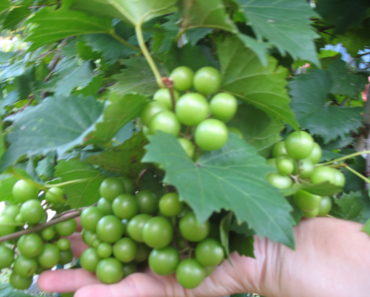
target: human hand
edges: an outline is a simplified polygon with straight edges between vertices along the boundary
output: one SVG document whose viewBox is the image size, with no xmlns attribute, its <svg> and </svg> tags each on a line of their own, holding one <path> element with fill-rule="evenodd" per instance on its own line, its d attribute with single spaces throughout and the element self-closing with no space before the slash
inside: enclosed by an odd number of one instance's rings
<svg viewBox="0 0 370 297">
<path fill-rule="evenodd" d="M 102 284 L 90 273 L 80 269 L 76 270 L 61 270 L 44 272 L 39 279 L 39 286 L 46 291 L 59 292 L 65 292 L 76 291 L 75 297 L 183 297 L 212 297 L 229 295 L 234 293 L 255 292 L 270 297 L 326 297 L 330 296 L 341 297 L 355 296 L 360 297 L 368 297 L 370 293 L 370 282 L 368 276 L 368 272 L 370 268 L 370 238 L 364 233 L 360 231 L 361 225 L 351 222 L 330 218 L 316 218 L 303 221 L 295 228 L 296 242 L 296 250 L 294 251 L 280 244 L 272 242 L 267 239 L 255 238 L 255 259 L 241 256 L 235 253 L 231 255 L 231 261 L 225 261 L 197 289 L 187 290 L 178 285 L 174 277 L 164 277 L 155 275 L 151 273 L 136 273 L 129 276 L 117 284 L 109 285 Z M 80 239 L 74 238 L 73 243 L 76 254 L 80 253 L 84 246 Z"/>
</svg>

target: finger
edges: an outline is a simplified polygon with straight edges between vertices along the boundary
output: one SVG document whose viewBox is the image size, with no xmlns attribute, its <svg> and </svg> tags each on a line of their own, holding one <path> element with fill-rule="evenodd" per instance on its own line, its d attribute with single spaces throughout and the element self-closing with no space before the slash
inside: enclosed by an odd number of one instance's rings
<svg viewBox="0 0 370 297">
<path fill-rule="evenodd" d="M 88 247 L 83 241 L 80 233 L 75 233 L 68 237 L 71 243 L 71 246 L 73 253 L 76 257 L 80 257 L 80 256 L 84 250 L 88 248 Z"/>
<path fill-rule="evenodd" d="M 86 271 L 82 269 L 68 270 L 64 270 L 60 270 L 50 271 L 43 272 L 40 276 L 38 280 L 38 286 L 43 290 L 49 292 L 73 292 L 84 286 L 95 284 L 99 282 L 92 273 Z"/>
</svg>

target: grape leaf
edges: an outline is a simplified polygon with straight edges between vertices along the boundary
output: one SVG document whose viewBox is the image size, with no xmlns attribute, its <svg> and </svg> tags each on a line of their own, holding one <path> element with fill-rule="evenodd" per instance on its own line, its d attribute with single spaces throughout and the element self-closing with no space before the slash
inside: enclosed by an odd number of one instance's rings
<svg viewBox="0 0 370 297">
<path fill-rule="evenodd" d="M 89 156 L 86 160 L 88 162 L 95 165 L 99 165 L 103 170 L 121 175 L 134 176 L 136 177 L 142 169 L 144 169 L 146 165 L 142 164 L 140 161 L 144 153 L 144 147 L 147 141 L 144 135 L 140 133 L 134 135 L 129 139 L 125 141 L 122 145 L 107 149 L 102 152 L 93 154 Z"/>
<path fill-rule="evenodd" d="M 279 121 L 270 117 L 264 112 L 258 109 L 251 105 L 247 104 L 243 104 L 238 107 L 238 111 L 234 119 L 230 122 L 230 126 L 238 128 L 242 133 L 247 142 L 253 145 L 260 153 L 268 148 L 272 145 L 277 142 L 281 139 L 280 133 L 284 127 L 281 121 Z"/>
<path fill-rule="evenodd" d="M 60 160 L 55 169 L 55 175 L 56 179 L 53 183 L 71 182 L 62 187 L 67 197 L 67 203 L 73 208 L 81 207 L 93 204 L 100 198 L 99 189 L 100 184 L 105 177 L 101 175 L 99 171 L 91 165 L 79 160 Z"/>
<path fill-rule="evenodd" d="M 360 113 L 362 112 L 362 108 L 334 106 L 328 105 L 327 97 L 332 87 L 332 80 L 328 72 L 324 70 L 312 70 L 307 73 L 296 76 L 290 81 L 289 85 L 291 92 L 290 92 L 293 99 L 292 106 L 296 114 L 298 120 L 302 127 L 308 129 L 314 134 L 321 136 L 326 144 L 327 143 L 339 137 L 343 137 L 348 133 L 357 129 L 362 125 Z"/>
<path fill-rule="evenodd" d="M 34 295 L 26 294 L 26 293 L 19 290 L 17 290 L 11 287 L 9 284 L 5 283 L 0 283 L 0 297 L 35 297 Z"/>
<path fill-rule="evenodd" d="M 313 40 L 318 36 L 310 26 L 310 18 L 317 16 L 317 15 L 306 1 L 302 0 L 237 0 L 248 21 L 256 35 L 258 40 L 265 38 L 271 43 L 275 45 L 283 55 L 286 51 L 295 59 L 301 59 L 310 61 L 317 65 L 320 65 Z"/>
<path fill-rule="evenodd" d="M 368 0 L 358 0 L 354 1 L 350 0 L 343 0 L 339 1 L 335 0 L 321 0 L 317 2 L 316 10 L 323 18 L 326 22 L 332 25 L 335 25 L 335 33 L 344 33 L 347 29 L 353 25 L 359 24 L 366 16 L 366 11 L 369 6 Z"/>
<path fill-rule="evenodd" d="M 244 34 L 237 34 L 238 38 L 243 42 L 245 46 L 250 48 L 258 57 L 263 65 L 266 66 L 268 65 L 268 60 L 267 58 L 268 50 L 271 45 L 268 43 L 263 41 L 257 40 L 251 37 Z"/>
<path fill-rule="evenodd" d="M 97 34 L 84 35 L 84 39 L 89 46 L 96 52 L 101 53 L 104 58 L 111 64 L 115 63 L 119 59 L 126 58 L 134 52 L 133 50 L 129 48 L 124 46 L 123 44 L 119 42 L 109 35 Z"/>
<path fill-rule="evenodd" d="M 0 13 L 1 13 L 6 10 L 11 6 L 10 0 L 2 0 L 0 3 Z"/>
<path fill-rule="evenodd" d="M 268 66 L 263 66 L 256 55 L 240 41 L 235 38 L 228 38 L 218 42 L 218 54 L 221 66 L 221 70 L 223 77 L 223 82 L 222 89 L 231 93 L 260 109 L 273 118 L 284 121 L 296 129 L 298 126 L 293 113 L 289 105 L 290 101 L 286 88 L 286 80 L 288 73 L 286 69 L 277 65 L 277 61 L 270 56 Z"/>
<path fill-rule="evenodd" d="M 74 88 L 78 87 L 83 88 L 89 84 L 93 77 L 92 72 L 91 66 L 89 60 L 79 65 L 75 68 L 67 75 L 62 76 L 62 78 L 58 80 L 55 90 L 55 96 L 68 96 L 72 92 Z"/>
<path fill-rule="evenodd" d="M 294 245 L 292 231 L 293 220 L 290 214 L 292 208 L 282 195 L 266 181 L 265 176 L 271 169 L 253 147 L 231 133 L 229 141 L 223 149 L 205 154 L 195 164 L 189 159 L 175 137 L 161 132 L 149 137 L 150 144 L 146 146 L 147 151 L 142 162 L 152 162 L 158 164 L 166 173 L 164 182 L 176 187 L 180 196 L 195 212 L 200 221 L 205 221 L 213 212 L 217 212 L 222 209 L 233 211 L 239 222 L 248 222 L 249 226 L 255 230 L 259 236 L 268 237 L 273 240 L 281 242 L 291 247 Z"/>
<path fill-rule="evenodd" d="M 331 93 L 336 94 L 346 95 L 354 98 L 358 98 L 360 94 L 364 89 L 367 82 L 367 76 L 357 73 L 352 72 L 349 68 L 345 62 L 339 59 L 337 59 L 328 66 L 327 70 L 330 74 L 333 83 L 332 87 L 330 91 Z"/>
<path fill-rule="evenodd" d="M 31 12 L 28 8 L 24 7 L 18 7 L 11 10 L 5 19 L 3 23 L 3 29 L 8 29 L 10 30 L 15 29 L 16 26 L 28 16 Z"/>
<path fill-rule="evenodd" d="M 132 94 L 120 95 L 115 93 L 111 93 L 105 105 L 102 115 L 95 124 L 94 130 L 87 135 L 85 139 L 87 144 L 102 144 L 111 142 L 112 139 L 121 128 L 140 114 L 143 108 L 147 102 L 146 97 L 138 94 Z"/>
<path fill-rule="evenodd" d="M 47 153 L 54 150 L 61 154 L 75 146 L 83 143 L 85 136 L 89 133 L 102 111 L 103 107 L 101 103 L 90 97 L 85 98 L 83 97 L 71 96 L 66 98 L 62 97 L 50 97 L 46 99 L 40 104 L 34 107 L 29 107 L 22 112 L 17 114 L 11 119 L 14 120 L 13 129 L 7 137 L 10 147 L 5 153 L 0 164 L 2 169 L 11 165 L 21 157 Z"/>
<path fill-rule="evenodd" d="M 228 31 L 236 33 L 237 29 L 234 24 L 230 19 L 227 14 L 222 0 L 214 0 L 210 2 L 208 1 L 198 0 L 192 1 L 182 0 L 181 3 L 182 15 L 181 30 L 187 30 L 192 28 L 205 27 L 219 29 Z"/>
<path fill-rule="evenodd" d="M 154 1 L 142 0 L 131 1 L 111 0 L 90 0 L 87 6 L 85 0 L 77 0 L 72 4 L 72 8 L 87 11 L 94 14 L 118 18 L 129 22 L 134 25 L 140 25 L 156 17 L 164 15 L 176 11 L 176 0 L 158 0 Z"/>
<path fill-rule="evenodd" d="M 152 95 L 158 88 L 154 77 L 151 72 L 149 67 L 145 59 L 140 57 L 137 57 L 127 60 L 124 62 L 127 68 L 122 70 L 119 74 L 112 76 L 117 82 L 112 88 L 112 92 L 123 95 L 129 93 L 139 93 L 145 95 Z"/>
<path fill-rule="evenodd" d="M 48 8 L 45 8 L 38 11 L 28 22 L 32 24 L 32 29 L 26 40 L 32 42 L 30 50 L 34 50 L 44 45 L 52 43 L 70 36 L 74 36 L 84 34 L 109 33 L 112 29 L 111 21 L 110 19 L 89 15 L 83 12 L 67 10 L 56 10 Z"/>
<path fill-rule="evenodd" d="M 0 175 L 0 193 L 1 191 L 0 201 L 12 201 L 13 199 L 12 191 L 13 185 L 19 180 L 15 176 L 11 174 L 4 173 Z"/>
</svg>

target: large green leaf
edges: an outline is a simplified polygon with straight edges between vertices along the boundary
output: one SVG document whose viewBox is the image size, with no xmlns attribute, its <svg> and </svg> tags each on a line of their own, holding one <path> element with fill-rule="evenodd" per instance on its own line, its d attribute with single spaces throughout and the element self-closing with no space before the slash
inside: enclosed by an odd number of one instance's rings
<svg viewBox="0 0 370 297">
<path fill-rule="evenodd" d="M 345 32 L 348 28 L 352 26 L 360 23 L 366 15 L 367 10 L 370 6 L 369 0 L 343 0 L 339 1 L 335 0 L 318 0 L 317 3 L 316 9 L 326 22 L 332 25 L 335 25 L 335 30 L 337 33 L 341 33 Z"/>
<path fill-rule="evenodd" d="M 361 116 L 362 108 L 335 106 L 328 104 L 328 95 L 332 87 L 332 80 L 329 73 L 324 70 L 312 70 L 307 73 L 296 76 L 290 83 L 291 95 L 293 99 L 292 106 L 296 114 L 298 120 L 302 127 L 308 129 L 314 134 L 321 136 L 326 144 L 327 143 L 339 137 L 343 137 L 348 133 L 356 130 L 362 125 Z"/>
<path fill-rule="evenodd" d="M 114 75 L 114 79 L 118 82 L 112 88 L 113 92 L 122 95 L 135 92 L 146 95 L 152 95 L 158 87 L 156 83 L 155 79 L 145 59 L 141 57 L 135 57 L 125 61 L 125 64 L 127 68 L 122 70 L 118 75 Z"/>
<path fill-rule="evenodd" d="M 92 129 L 95 122 L 102 112 L 103 106 L 93 98 L 87 98 L 71 96 L 66 98 L 60 97 L 50 97 L 46 99 L 39 105 L 34 107 L 30 107 L 15 116 L 12 130 L 7 137 L 10 146 L 4 155 L 1 164 L 2 168 L 11 165 L 21 157 L 47 153 L 51 151 L 56 151 L 61 154 L 75 146 L 83 143 L 85 137 Z"/>
<path fill-rule="evenodd" d="M 283 55 L 286 51 L 295 59 L 302 59 L 310 61 L 318 65 L 319 63 L 316 52 L 315 46 L 313 41 L 317 36 L 310 26 L 310 18 L 317 16 L 306 0 L 237 0 L 248 21 L 256 35 L 258 40 L 262 40 L 265 38 L 271 43 L 275 45 Z"/>
<path fill-rule="evenodd" d="M 144 154 L 144 146 L 148 143 L 146 138 L 143 134 L 139 133 L 133 136 L 127 140 L 121 145 L 107 149 L 102 152 L 91 155 L 85 160 L 92 164 L 97 165 L 104 170 L 117 174 L 131 176 L 136 178 L 140 171 L 146 167 L 146 165 L 141 163 L 141 159 Z"/>
<path fill-rule="evenodd" d="M 186 0 L 182 0 L 181 3 L 182 13 L 182 17 L 181 28 L 184 30 L 201 27 L 206 27 L 224 30 L 232 32 L 237 32 L 237 29 L 234 24 L 230 19 L 227 14 L 222 0 L 216 0 L 210 1 L 198 0 L 190 1 Z"/>
<path fill-rule="evenodd" d="M 0 13 L 1 13 L 9 8 L 11 4 L 10 1 L 11 0 L 2 0 L 0 3 Z"/>
<path fill-rule="evenodd" d="M 291 207 L 282 195 L 266 181 L 265 176 L 271 169 L 253 147 L 233 134 L 230 137 L 229 141 L 223 149 L 206 154 L 194 163 L 187 156 L 175 137 L 161 132 L 149 137 L 150 144 L 146 146 L 147 152 L 142 162 L 152 162 L 157 164 L 166 171 L 164 182 L 176 187 L 181 197 L 195 212 L 198 218 L 202 221 L 206 220 L 213 212 L 217 212 L 223 209 L 233 211 L 239 222 L 245 222 L 260 235 L 293 247 L 293 239 L 292 228 L 293 220 L 290 214 Z"/>
<path fill-rule="evenodd" d="M 12 30 L 13 29 L 21 22 L 25 20 L 27 16 L 31 14 L 31 10 L 25 7 L 21 7 L 18 7 L 11 10 L 5 19 L 3 23 L 3 28 L 6 29 Z M 1 7 L 0 9 L 1 11 Z"/>
<path fill-rule="evenodd" d="M 365 86 L 368 82 L 367 76 L 362 74 L 356 73 L 351 70 L 343 60 L 337 59 L 331 63 L 328 67 L 327 71 L 330 73 L 333 84 L 332 88 L 330 91 L 331 93 L 336 94 L 346 95 L 354 98 L 359 97 L 360 93 L 365 89 Z"/>
<path fill-rule="evenodd" d="M 97 15 L 103 15 L 122 19 L 131 23 L 134 25 L 139 25 L 152 19 L 175 11 L 176 9 L 176 0 L 157 0 L 153 1 L 143 0 L 126 1 L 122 0 L 91 0 L 87 6 L 85 0 L 74 0 L 72 6 L 74 9 L 85 10 Z"/>
<path fill-rule="evenodd" d="M 35 14 L 29 21 L 32 25 L 32 29 L 26 40 L 32 42 L 30 49 L 33 50 L 38 48 L 44 45 L 52 43 L 67 37 L 85 34 L 105 33 L 109 33 L 112 29 L 111 19 L 93 16 L 79 11 L 61 10 L 56 10 L 49 8 L 44 8 Z"/>
<path fill-rule="evenodd" d="M 293 113 L 289 105 L 290 101 L 286 87 L 287 83 L 286 81 L 288 73 L 286 69 L 277 65 L 277 61 L 270 56 L 268 66 L 263 66 L 257 56 L 239 40 L 235 38 L 228 38 L 218 42 L 218 54 L 221 65 L 221 69 L 223 77 L 223 84 L 222 89 L 232 93 L 243 100 L 253 105 L 275 119 L 281 120 L 291 125 L 292 127 L 297 128 L 298 126 Z"/>
<path fill-rule="evenodd" d="M 98 120 L 93 131 L 86 137 L 87 143 L 102 144 L 109 143 L 115 140 L 113 138 L 119 130 L 126 124 L 132 120 L 140 114 L 147 101 L 145 96 L 137 94 L 130 94 L 122 95 L 114 93 L 111 93 L 106 103 L 102 116 Z"/>
<path fill-rule="evenodd" d="M 101 175 L 99 171 L 91 165 L 78 160 L 61 160 L 56 167 L 55 174 L 56 178 L 54 182 L 59 183 L 69 182 L 62 187 L 67 197 L 67 202 L 71 207 L 75 208 L 90 205 L 97 201 L 100 198 L 99 189 L 100 184 L 105 177 Z"/>
<path fill-rule="evenodd" d="M 242 133 L 246 140 L 256 148 L 260 152 L 265 150 L 275 143 L 281 139 L 280 133 L 284 127 L 282 122 L 268 116 L 267 114 L 253 106 L 247 104 L 243 104 L 238 107 L 238 112 L 235 118 L 230 122 L 230 126 L 238 128 Z"/>
<path fill-rule="evenodd" d="M 55 92 L 55 96 L 68 96 L 76 87 L 83 88 L 88 85 L 93 78 L 93 74 L 91 66 L 89 61 L 87 61 L 82 63 L 69 72 L 68 74 L 66 73 L 59 79 L 56 85 Z"/>
</svg>

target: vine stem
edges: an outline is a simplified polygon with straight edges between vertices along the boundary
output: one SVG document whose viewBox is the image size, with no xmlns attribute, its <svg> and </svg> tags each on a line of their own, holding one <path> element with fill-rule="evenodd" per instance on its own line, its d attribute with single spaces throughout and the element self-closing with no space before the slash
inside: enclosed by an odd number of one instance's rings
<svg viewBox="0 0 370 297">
<path fill-rule="evenodd" d="M 135 51 L 140 51 L 138 50 L 140 49 L 135 46 L 131 44 L 127 41 L 121 37 L 113 31 L 109 33 L 111 34 L 111 36 L 119 42 L 125 46 Z"/>
<path fill-rule="evenodd" d="M 135 26 L 135 30 L 136 36 L 138 40 L 139 46 L 152 71 L 155 77 L 157 83 L 160 88 L 164 87 L 160 73 L 145 43 L 141 26 L 141 24 L 136 24 Z"/>
<path fill-rule="evenodd" d="M 66 213 L 45 223 L 41 224 L 39 224 L 31 228 L 13 233 L 11 234 L 0 237 L 0 242 L 2 242 L 18 238 L 23 235 L 41 231 L 42 230 L 48 227 L 56 224 L 62 222 L 75 218 L 79 216 L 81 212 L 81 209 L 77 209 L 75 210 L 66 212 Z"/>
<path fill-rule="evenodd" d="M 332 164 L 338 162 L 343 161 L 348 159 L 353 158 L 360 155 L 366 154 L 370 154 L 370 150 L 367 150 L 358 152 L 342 157 L 323 163 L 317 165 L 321 166 L 324 166 Z"/>
<path fill-rule="evenodd" d="M 345 164 L 342 166 L 358 177 L 367 183 L 370 183 L 370 180 L 355 170 L 353 169 L 349 166 Z"/>
</svg>

